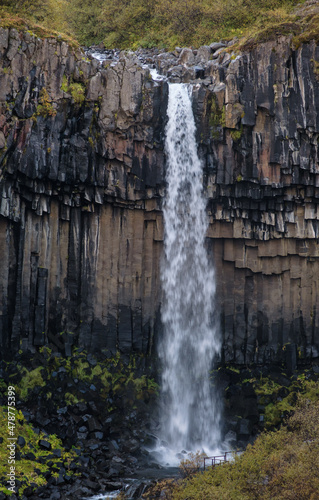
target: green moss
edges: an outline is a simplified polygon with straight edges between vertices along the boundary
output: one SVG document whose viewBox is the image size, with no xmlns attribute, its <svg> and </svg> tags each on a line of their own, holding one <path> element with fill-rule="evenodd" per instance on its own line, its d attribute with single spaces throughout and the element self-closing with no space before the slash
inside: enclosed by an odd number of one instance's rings
<svg viewBox="0 0 319 500">
<path fill-rule="evenodd" d="M 102 374 L 101 372 L 100 378 L 101 382 L 106 390 L 107 391 L 109 391 L 112 384 L 112 376 L 110 372 L 109 372 L 107 368 L 103 368 L 105 369 L 102 369 Z"/>
<path fill-rule="evenodd" d="M 88 362 L 82 359 L 78 359 L 80 360 L 75 360 L 74 365 L 74 367 L 72 371 L 72 377 L 76 378 L 82 381 L 87 381 L 87 382 L 91 381 L 93 377 L 91 373 L 89 368 L 90 366 Z"/>
<path fill-rule="evenodd" d="M 227 369 L 234 372 L 238 374 L 240 373 L 240 369 L 235 367 L 234 365 L 229 365 L 225 367 L 227 368 Z"/>
<path fill-rule="evenodd" d="M 242 124 L 239 130 L 233 129 L 231 129 L 230 133 L 233 140 L 234 141 L 236 142 L 240 140 L 241 137 L 243 132 L 243 129 Z"/>
<path fill-rule="evenodd" d="M 66 468 L 68 475 L 73 475 L 72 470 L 70 470 L 70 462 L 76 458 L 74 451 L 66 452 L 62 445 L 61 440 L 55 435 L 44 435 L 41 431 L 39 435 L 34 431 L 31 425 L 27 423 L 21 411 L 16 411 L 15 426 L 15 437 L 22 436 L 27 444 L 21 449 L 17 444 L 16 451 L 15 472 L 16 480 L 20 482 L 19 489 L 19 495 L 22 495 L 25 489 L 31 486 L 35 489 L 46 484 L 52 473 L 54 467 L 60 468 L 62 464 Z M 8 494 L 12 494 L 4 486 L 7 482 L 8 464 L 7 460 L 8 454 L 7 443 L 7 439 L 3 439 L 0 443 L 0 485 L 0 490 Z M 7 425 L 7 407 L 0 407 L 0 435 L 5 438 L 8 432 Z M 39 442 L 43 439 L 50 443 L 52 449 L 61 449 L 61 458 L 54 458 L 51 451 L 41 449 Z M 30 451 L 36 457 L 32 460 L 25 457 Z"/>
<path fill-rule="evenodd" d="M 226 108 L 225 104 L 222 108 L 221 113 L 221 119 L 220 123 L 223 128 L 226 127 Z"/>
<path fill-rule="evenodd" d="M 275 382 L 271 379 L 267 377 L 262 377 L 262 378 L 257 381 L 256 380 L 255 390 L 256 394 L 260 396 L 266 396 L 274 394 L 274 392 L 281 388 L 279 384 Z"/>
<path fill-rule="evenodd" d="M 75 103 L 79 105 L 82 105 L 85 100 L 85 87 L 82 83 L 78 83 L 71 81 L 70 84 L 66 76 L 67 75 L 63 75 L 61 89 L 66 93 L 70 93 Z"/>
<path fill-rule="evenodd" d="M 39 116 L 47 117 L 49 116 L 53 117 L 56 115 L 56 111 L 52 104 L 52 100 L 46 88 L 42 88 L 40 92 L 39 101 L 39 103 L 37 107 L 36 115 Z"/>
<path fill-rule="evenodd" d="M 46 357 L 50 357 L 52 353 L 52 348 L 50 348 L 47 346 L 42 346 L 38 349 L 40 350 L 38 351 Z"/>
<path fill-rule="evenodd" d="M 298 395 L 300 395 L 306 399 L 314 402 L 319 401 L 319 383 L 312 380 L 307 380 L 307 372 L 306 372 L 299 375 L 297 379 L 293 381 L 289 387 L 284 387 L 268 377 L 266 377 L 252 381 L 255 391 L 259 399 L 259 404 L 265 405 L 265 411 L 264 415 L 265 419 L 265 426 L 267 429 L 271 429 L 279 425 L 290 412 L 294 409 Z"/>
<path fill-rule="evenodd" d="M 45 386 L 45 382 L 43 378 L 41 373 L 43 369 L 41 366 L 36 369 L 29 371 L 25 368 L 22 369 L 21 372 L 23 376 L 19 385 L 17 388 L 17 393 L 22 400 L 27 400 L 29 391 L 31 391 L 36 387 L 41 387 Z"/>
<path fill-rule="evenodd" d="M 315 74 L 317 79 L 319 79 L 319 62 L 314 59 L 311 59 L 312 64 L 313 66 L 313 70 Z"/>
<path fill-rule="evenodd" d="M 5 392 L 7 390 L 7 386 L 6 382 L 2 379 L 0 379 L 0 392 Z"/>
<path fill-rule="evenodd" d="M 311 380 L 303 380 L 305 381 L 301 381 L 301 391 L 304 397 L 309 400 L 313 402 L 315 402 L 319 400 L 319 383 Z"/>
<path fill-rule="evenodd" d="M 67 75 L 63 75 L 61 88 L 63 92 L 67 93 L 69 88 L 68 80 L 66 76 Z"/>
<path fill-rule="evenodd" d="M 313 40 L 318 43 L 319 39 L 319 14 L 313 15 L 310 14 L 300 19 L 300 29 L 296 33 L 292 40 L 293 45 L 295 49 L 299 48 L 301 44 L 311 42 L 309 41 Z M 307 10 L 304 11 L 307 12 Z"/>
<path fill-rule="evenodd" d="M 79 401 L 79 400 L 76 395 L 75 395 L 71 393 L 67 392 L 66 394 L 65 392 L 64 399 L 65 401 L 68 406 L 71 405 L 77 404 Z"/>
<path fill-rule="evenodd" d="M 209 125 L 211 129 L 211 134 L 214 139 L 218 139 L 220 135 L 220 129 L 225 127 L 226 120 L 225 119 L 225 105 L 221 108 L 219 107 L 216 95 L 213 93 L 208 104 L 209 114 Z"/>
<path fill-rule="evenodd" d="M 85 100 L 85 88 L 83 84 L 79 83 L 71 83 L 69 86 L 69 92 L 70 92 L 73 99 L 76 104 L 81 105 Z"/>
</svg>

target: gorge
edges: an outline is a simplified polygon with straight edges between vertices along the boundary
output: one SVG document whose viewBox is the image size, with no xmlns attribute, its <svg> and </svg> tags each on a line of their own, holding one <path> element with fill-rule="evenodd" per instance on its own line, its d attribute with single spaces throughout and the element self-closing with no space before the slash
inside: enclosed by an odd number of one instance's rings
<svg viewBox="0 0 319 500">
<path fill-rule="evenodd" d="M 62 41 L 52 38 L 40 39 L 31 33 L 21 33 L 13 28 L 0 31 L 1 72 L 0 79 L 1 212 L 0 335 L 2 353 L 32 350 L 48 341 L 59 343 L 59 333 L 64 332 L 66 353 L 74 343 L 92 351 L 153 354 L 164 329 L 160 317 L 161 289 L 159 272 L 163 243 L 162 201 L 165 189 L 164 129 L 167 118 L 168 83 L 164 81 L 154 82 L 144 64 L 153 64 L 172 81 L 193 82 L 193 101 L 199 156 L 204 166 L 204 185 L 209 223 L 206 237 L 209 255 L 214 255 L 217 288 L 216 303 L 222 335 L 221 362 L 245 364 L 285 361 L 287 353 L 301 362 L 318 357 L 318 196 L 319 190 L 318 151 L 318 49 L 314 41 L 294 48 L 290 35 L 257 45 L 247 52 L 237 52 L 224 43 L 166 53 L 154 50 L 116 54 L 102 64 Z"/>
</svg>

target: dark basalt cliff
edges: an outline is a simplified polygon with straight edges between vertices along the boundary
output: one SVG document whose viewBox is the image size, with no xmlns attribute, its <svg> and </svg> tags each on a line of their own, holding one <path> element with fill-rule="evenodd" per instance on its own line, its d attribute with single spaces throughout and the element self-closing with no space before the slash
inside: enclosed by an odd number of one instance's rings
<svg viewBox="0 0 319 500">
<path fill-rule="evenodd" d="M 69 332 L 68 343 L 76 342 L 92 351 L 104 349 L 150 353 L 155 339 L 161 333 L 160 316 L 161 288 L 159 268 L 163 242 L 161 203 L 165 188 L 164 136 L 168 88 L 166 82 L 154 82 L 135 54 L 121 54 L 117 61 L 100 63 L 54 39 L 40 40 L 28 33 L 22 35 L 12 29 L 0 31 L 0 131 L 1 199 L 0 335 L 2 352 L 31 349 L 48 341 L 59 343 L 59 332 Z M 204 164 L 204 180 L 210 224 L 206 242 L 216 268 L 217 290 L 217 310 L 224 339 L 223 358 L 226 362 L 249 363 L 282 360 L 288 343 L 297 345 L 300 359 L 317 357 L 319 346 L 319 163 L 318 159 L 319 109 L 318 48 L 311 43 L 292 50 L 289 37 L 258 46 L 249 53 L 238 53 L 216 46 L 143 56 L 176 81 L 193 81 L 194 108 L 200 154 Z"/>
</svg>

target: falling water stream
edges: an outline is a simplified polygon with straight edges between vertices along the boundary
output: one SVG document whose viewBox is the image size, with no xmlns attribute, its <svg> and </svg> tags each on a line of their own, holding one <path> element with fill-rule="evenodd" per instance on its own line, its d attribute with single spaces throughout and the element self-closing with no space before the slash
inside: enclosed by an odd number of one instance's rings
<svg viewBox="0 0 319 500">
<path fill-rule="evenodd" d="M 182 450 L 193 451 L 200 450 L 210 454 L 217 449 L 220 441 L 220 413 L 217 399 L 212 390 L 209 377 L 214 357 L 219 352 L 220 344 L 213 318 L 214 310 L 215 281 L 213 266 L 209 262 L 205 245 L 205 237 L 208 225 L 206 210 L 206 202 L 203 192 L 203 169 L 197 153 L 194 119 L 191 100 L 191 87 L 185 84 L 169 84 L 168 121 L 166 132 L 167 178 L 167 190 L 163 210 L 165 226 L 164 246 L 165 252 L 161 271 L 164 297 L 162 307 L 162 319 L 164 327 L 164 334 L 160 349 L 160 357 L 163 365 L 162 386 L 163 410 L 162 427 L 162 438 L 164 458 L 173 465 L 174 459 Z"/>
</svg>

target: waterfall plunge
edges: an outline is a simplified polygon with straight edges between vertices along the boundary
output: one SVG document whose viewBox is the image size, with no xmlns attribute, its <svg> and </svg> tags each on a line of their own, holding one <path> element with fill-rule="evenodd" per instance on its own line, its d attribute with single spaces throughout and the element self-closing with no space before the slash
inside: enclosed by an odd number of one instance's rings
<svg viewBox="0 0 319 500">
<path fill-rule="evenodd" d="M 202 185 L 202 167 L 198 157 L 195 136 L 195 125 L 188 86 L 184 84 L 169 84 L 168 121 L 166 132 L 167 176 L 167 191 L 163 209 L 165 225 L 165 235 L 164 240 L 165 254 L 162 266 L 162 278 L 164 298 L 162 308 L 162 319 L 164 327 L 164 334 L 160 349 L 160 357 L 163 365 L 162 388 L 163 405 L 168 411 L 163 410 L 162 421 L 162 438 L 169 450 L 164 457 L 171 462 L 170 457 L 183 450 L 193 451 L 202 450 L 209 454 L 217 449 L 220 439 L 220 414 L 217 399 L 211 391 L 209 376 L 213 359 L 220 349 L 220 342 L 213 321 L 215 285 L 214 270 L 208 260 L 204 243 L 208 222 L 205 210 L 206 205 Z"/>
</svg>

